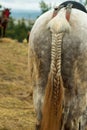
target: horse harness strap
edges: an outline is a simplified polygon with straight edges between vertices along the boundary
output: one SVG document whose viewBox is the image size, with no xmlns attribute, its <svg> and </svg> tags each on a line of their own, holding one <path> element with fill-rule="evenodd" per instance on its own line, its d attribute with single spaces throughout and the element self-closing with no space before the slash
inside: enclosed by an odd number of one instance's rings
<svg viewBox="0 0 87 130">
<path fill-rule="evenodd" d="M 65 7 L 66 11 L 66 18 L 69 22 L 71 11 L 72 8 L 75 8 L 84 12 L 87 13 L 87 11 L 83 5 L 78 2 L 74 1 L 67 1 L 54 8 L 54 10 L 52 18 L 56 16 L 61 9 Z"/>
<path fill-rule="evenodd" d="M 72 4 L 68 4 L 66 8 L 66 18 L 68 22 L 70 20 L 70 16 L 72 7 Z"/>
<path fill-rule="evenodd" d="M 66 18 L 68 22 L 70 18 L 71 10 L 73 5 L 70 3 L 65 7 L 66 11 Z M 53 14 L 52 18 L 54 18 L 58 13 L 58 12 L 65 6 L 61 5 L 60 6 L 55 8 Z"/>
</svg>

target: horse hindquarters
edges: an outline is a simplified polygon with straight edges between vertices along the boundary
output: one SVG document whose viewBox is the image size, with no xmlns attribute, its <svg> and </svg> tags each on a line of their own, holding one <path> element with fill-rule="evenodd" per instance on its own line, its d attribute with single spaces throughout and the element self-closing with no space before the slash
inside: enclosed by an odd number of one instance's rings
<svg viewBox="0 0 87 130">
<path fill-rule="evenodd" d="M 31 85 L 33 88 L 33 100 L 34 106 L 36 113 L 37 122 L 36 123 L 36 130 L 39 130 L 40 129 L 40 125 L 42 118 L 42 108 L 44 97 L 45 88 L 47 80 L 47 73 L 44 69 L 45 64 L 47 65 L 46 63 L 44 64 L 40 58 L 39 58 L 38 54 L 36 54 L 29 46 L 29 77 Z"/>
<path fill-rule="evenodd" d="M 84 113 L 85 109 L 80 110 L 80 106 L 84 107 L 85 106 L 80 103 L 83 101 L 85 96 L 81 96 L 80 93 L 79 92 L 77 96 L 76 93 L 77 92 L 84 86 L 84 84 L 82 80 L 81 83 L 80 85 L 79 83 L 79 79 L 83 80 L 81 79 L 87 74 L 85 67 L 86 69 L 87 67 L 82 60 L 83 58 L 86 62 L 87 61 L 85 57 L 84 59 L 84 55 L 82 59 L 78 59 L 78 61 L 80 60 L 82 64 L 78 67 L 79 72 L 82 73 L 81 77 L 78 77 L 78 84 L 77 81 L 77 76 L 76 78 L 74 74 L 77 72 L 77 67 L 75 70 L 74 65 L 74 64 L 77 59 L 76 60 L 76 55 L 80 57 L 81 57 L 79 54 L 83 55 L 84 49 L 82 51 L 81 48 L 86 48 L 85 42 L 86 44 L 87 42 L 86 38 L 87 39 L 85 34 L 87 34 L 85 28 L 85 26 L 80 28 L 83 24 L 83 20 L 81 20 L 81 18 L 84 19 L 84 25 L 87 25 L 87 21 L 85 21 L 84 17 L 81 17 L 86 15 L 80 12 L 75 10 L 75 16 L 74 18 L 74 11 L 73 9 L 71 17 L 71 21 L 70 25 L 72 25 L 70 33 L 73 33 L 73 35 L 70 34 L 70 43 L 69 40 L 69 32 L 67 36 L 68 41 L 66 43 L 63 43 L 62 47 L 66 46 L 63 48 L 62 55 L 64 56 L 62 60 L 62 68 L 63 72 L 62 75 L 64 83 L 64 86 L 67 87 L 68 84 L 68 88 L 65 88 L 67 91 L 64 96 L 64 100 L 66 101 L 64 105 L 65 105 L 66 109 L 68 104 L 69 110 L 67 109 L 67 115 L 64 126 L 65 128 L 61 129 L 64 130 L 81 130 L 81 123 L 82 125 L 80 118 L 84 119 L 82 113 Z M 44 24 L 44 19 L 49 18 L 49 16 L 48 14 L 46 18 L 43 17 L 39 20 L 37 22 L 34 27 L 32 32 L 31 33 L 30 40 L 32 36 L 32 43 L 29 44 L 31 45 L 33 49 L 37 54 L 33 55 L 36 57 L 37 55 L 37 58 L 35 58 L 35 62 L 32 58 L 33 62 L 33 76 L 34 84 L 33 82 L 34 90 L 34 99 L 35 109 L 37 110 L 37 114 L 41 112 L 42 98 L 40 98 L 44 95 L 43 90 L 40 89 L 45 87 L 44 86 L 42 82 L 44 78 L 45 80 L 48 74 L 44 76 L 40 75 L 46 70 L 42 71 L 41 69 L 38 68 L 42 68 L 46 69 L 48 65 L 41 67 L 44 65 L 39 63 L 41 63 L 40 61 L 41 59 L 44 61 L 47 63 L 49 62 L 49 66 L 50 66 L 50 62 L 49 60 L 45 61 L 46 58 L 43 59 L 43 56 L 42 59 L 40 56 L 41 52 L 43 54 L 45 53 L 46 57 L 48 54 L 48 49 L 46 54 L 47 45 L 48 46 L 52 45 L 51 44 L 51 42 L 48 42 L 44 39 L 48 39 L 48 34 L 50 34 L 50 31 L 47 35 L 46 32 L 45 27 L 47 27 L 47 20 Z M 58 23 L 59 18 L 59 16 L 62 17 L 61 13 L 59 14 L 58 12 L 58 17 L 56 17 L 56 23 Z M 57 30 L 58 28 L 56 27 L 61 27 L 59 26 L 58 26 L 54 23 L 55 21 L 53 22 L 52 22 L 54 26 L 54 32 L 56 28 Z M 82 67 L 83 66 L 84 70 L 83 72 L 83 68 L 80 72 L 80 67 Z M 78 98 L 80 95 L 82 98 L 82 101 Z M 87 91 L 84 90 L 84 87 L 83 90 L 85 94 Z M 80 42 L 83 45 L 81 46 L 80 47 Z M 45 124 L 47 124 L 46 120 L 44 120 L 45 122 Z M 48 41 L 51 41 L 51 37 L 49 37 L 50 40 Z M 81 113 L 79 114 L 75 114 L 79 112 Z M 53 125 L 54 122 L 50 123 Z M 83 78 L 87 80 L 86 76 L 85 78 Z M 79 76 L 80 76 L 80 74 L 76 75 Z M 47 117 L 49 116 L 46 113 Z M 38 120 L 40 119 L 37 116 Z M 49 130 L 50 130 L 50 128 L 46 129 Z M 64 24 L 65 26 L 65 22 L 63 22 Z M 71 59 L 71 62 L 67 62 L 70 61 Z M 47 107 L 48 106 L 44 107 L 47 108 Z M 64 15 L 65 17 L 65 12 Z M 74 20 L 76 17 L 75 21 Z M 72 42 L 71 40 L 72 37 Z M 79 37 L 79 42 L 78 40 Z M 82 40 L 84 39 L 85 41 Z M 73 50 L 70 49 L 72 48 Z M 65 113 L 66 115 L 66 110 Z M 55 119 L 54 117 L 53 120 Z M 80 23 L 79 21 L 80 19 Z M 59 23 L 61 23 L 60 21 Z M 40 24 L 41 22 L 41 26 Z M 75 39 L 76 37 L 76 41 Z M 65 48 L 65 52 L 64 50 Z M 39 56 L 38 54 L 39 52 Z M 51 54 L 50 52 L 49 54 Z M 66 82 L 67 80 L 67 84 Z M 73 89 L 73 93 L 72 91 Z M 71 94 L 72 92 L 72 96 Z M 36 97 L 35 95 L 36 93 Z M 38 99 L 37 97 L 38 95 Z M 44 119 L 46 119 L 45 117 Z M 45 128 L 44 130 L 46 130 Z M 54 130 L 56 130 L 55 128 Z M 83 128 L 82 130 L 84 130 Z M 38 39 L 35 39 L 36 38 Z M 50 58 L 50 55 L 49 56 Z M 85 129 L 85 126 L 84 127 Z"/>
<path fill-rule="evenodd" d="M 75 35 L 73 34 L 69 34 L 71 35 L 66 35 L 64 39 L 63 48 L 63 54 L 62 71 L 63 79 L 65 88 L 65 92 L 64 99 L 65 100 L 64 107 L 64 112 L 65 116 L 64 120 L 65 124 L 64 125 L 64 129 L 62 130 L 86 130 L 87 118 L 87 95 L 87 80 L 86 82 L 87 76 L 87 49 L 85 43 L 83 39 L 82 40 Z M 85 45 L 85 50 L 84 48 Z"/>
</svg>

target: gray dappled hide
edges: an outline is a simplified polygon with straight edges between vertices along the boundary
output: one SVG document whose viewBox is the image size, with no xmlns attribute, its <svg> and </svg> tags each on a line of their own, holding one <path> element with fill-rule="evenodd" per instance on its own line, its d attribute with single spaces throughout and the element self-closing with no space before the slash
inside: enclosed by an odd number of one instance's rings
<svg viewBox="0 0 87 130">
<path fill-rule="evenodd" d="M 72 10 L 69 23 L 70 28 L 69 32 L 64 31 L 65 34 L 63 38 L 62 46 L 61 59 L 62 57 L 61 64 L 61 72 L 63 80 L 64 88 L 64 113 L 63 111 L 64 125 L 63 130 L 87 130 L 87 14 L 81 11 L 76 9 L 72 9 Z M 48 74 L 50 70 L 51 58 L 51 52 L 52 32 L 49 30 L 51 29 L 56 33 L 58 33 L 59 27 L 61 23 L 60 22 L 61 17 L 65 15 L 65 8 L 61 9 L 56 17 L 52 19 L 53 11 L 53 10 L 49 11 L 41 16 L 36 20 L 35 25 L 34 25 L 30 35 L 29 48 L 29 67 L 30 71 L 29 71 L 31 82 L 32 80 L 32 85 L 34 88 L 34 92 L 33 96 L 35 109 L 37 114 L 37 120 L 41 121 L 42 115 L 41 115 L 43 100 L 44 102 L 44 95 L 46 84 L 47 84 Z"/>
</svg>

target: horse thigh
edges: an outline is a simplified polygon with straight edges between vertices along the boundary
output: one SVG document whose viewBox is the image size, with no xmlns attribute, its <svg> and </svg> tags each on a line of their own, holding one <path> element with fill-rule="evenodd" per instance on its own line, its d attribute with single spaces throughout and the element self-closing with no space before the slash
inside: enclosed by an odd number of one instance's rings
<svg viewBox="0 0 87 130">
<path fill-rule="evenodd" d="M 65 107 L 67 105 L 69 109 L 68 112 L 67 117 L 65 123 L 66 121 L 65 125 L 64 130 L 86 130 L 86 122 L 87 118 L 86 115 L 87 111 L 86 100 L 86 91 L 79 90 L 77 95 L 76 93 L 75 95 L 75 92 L 72 98 L 67 97 L 69 98 L 66 99 L 68 99 L 65 104 Z M 66 111 L 64 112 L 66 113 Z M 66 116 L 66 114 L 64 115 Z"/>
</svg>

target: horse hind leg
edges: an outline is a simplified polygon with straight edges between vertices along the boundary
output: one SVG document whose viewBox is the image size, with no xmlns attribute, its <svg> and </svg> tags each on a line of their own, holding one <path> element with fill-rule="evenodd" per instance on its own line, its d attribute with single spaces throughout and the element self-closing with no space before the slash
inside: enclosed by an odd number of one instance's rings
<svg viewBox="0 0 87 130">
<path fill-rule="evenodd" d="M 6 27 L 3 27 L 3 37 L 5 37 L 5 35 Z"/>
<path fill-rule="evenodd" d="M 44 91 L 42 87 L 43 86 L 37 85 L 39 86 L 35 86 L 33 93 L 33 100 L 36 113 L 37 121 L 36 122 L 36 126 L 35 130 L 40 130 L 40 126 L 42 118 L 42 109 L 43 99 Z"/>
<path fill-rule="evenodd" d="M 2 37 L 2 28 L 0 26 L 0 37 Z"/>
<path fill-rule="evenodd" d="M 68 119 L 67 123 L 65 124 L 64 130 L 87 130 L 86 128 L 86 122 L 84 120 L 83 116 L 80 116 L 80 117 L 75 117 L 74 119 L 71 119 L 72 118 Z M 71 120 L 70 119 L 71 119 Z"/>
</svg>

